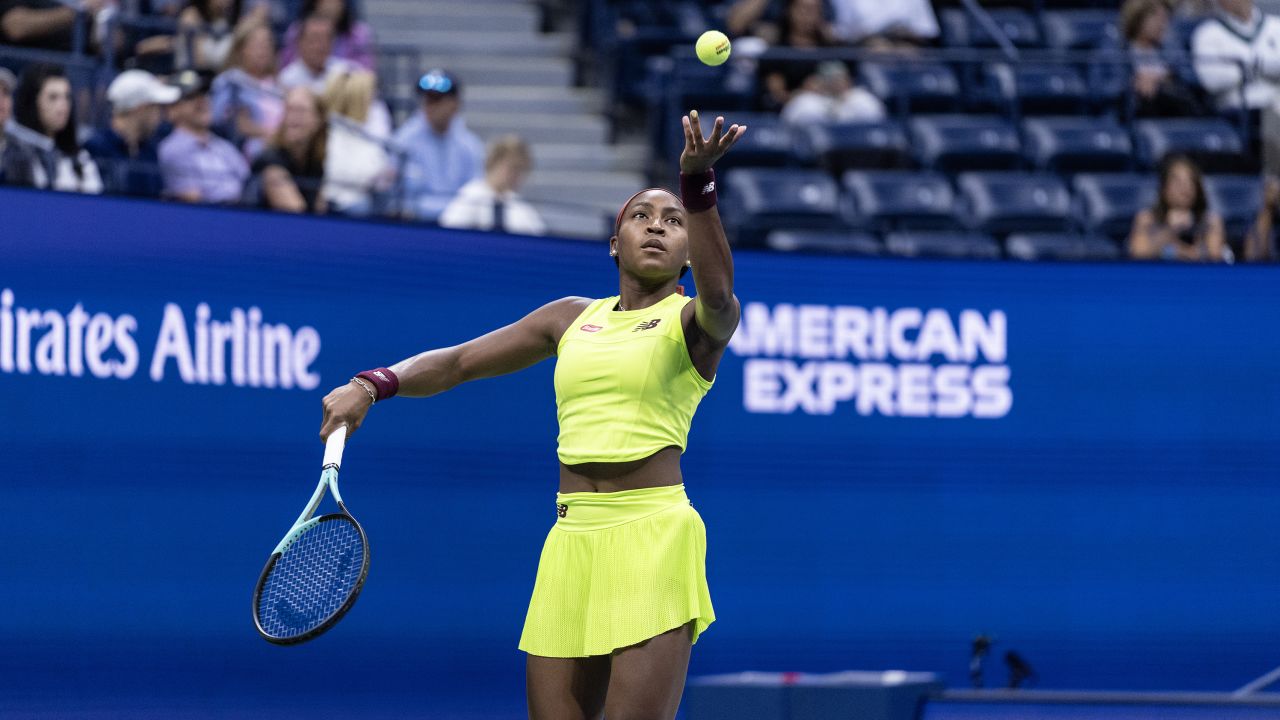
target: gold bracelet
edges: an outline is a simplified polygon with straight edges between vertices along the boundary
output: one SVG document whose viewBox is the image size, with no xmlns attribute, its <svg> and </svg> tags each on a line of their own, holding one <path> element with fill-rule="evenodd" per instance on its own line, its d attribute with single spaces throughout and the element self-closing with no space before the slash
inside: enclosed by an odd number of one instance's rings
<svg viewBox="0 0 1280 720">
<path fill-rule="evenodd" d="M 366 381 L 358 377 L 354 377 L 350 380 L 363 388 L 369 395 L 372 403 L 376 403 L 377 399 L 376 390 Z"/>
</svg>

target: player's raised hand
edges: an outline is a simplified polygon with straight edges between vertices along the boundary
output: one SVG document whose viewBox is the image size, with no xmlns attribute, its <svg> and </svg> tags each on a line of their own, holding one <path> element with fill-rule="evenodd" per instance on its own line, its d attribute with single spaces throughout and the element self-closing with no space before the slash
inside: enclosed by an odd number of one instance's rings
<svg viewBox="0 0 1280 720">
<path fill-rule="evenodd" d="M 712 168 L 715 162 L 727 152 L 746 131 L 746 126 L 732 125 L 725 129 L 723 117 L 716 117 L 710 138 L 704 138 L 698 114 L 696 109 L 682 118 L 685 141 L 685 146 L 680 157 L 680 169 L 682 173 L 689 174 L 704 172 Z"/>
</svg>

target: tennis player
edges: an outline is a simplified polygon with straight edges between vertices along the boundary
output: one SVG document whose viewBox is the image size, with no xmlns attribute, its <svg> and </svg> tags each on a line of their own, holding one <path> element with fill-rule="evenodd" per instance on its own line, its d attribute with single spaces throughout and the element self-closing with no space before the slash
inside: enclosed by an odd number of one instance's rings
<svg viewBox="0 0 1280 720">
<path fill-rule="evenodd" d="M 558 410 L 560 475 L 556 521 L 544 545 L 520 646 L 527 654 L 527 693 L 531 720 L 667 720 L 674 718 L 682 695 L 692 645 L 715 618 L 705 577 L 705 529 L 684 491 L 680 461 L 696 406 L 712 385 L 720 359 L 738 323 L 740 306 L 733 292 L 733 262 L 717 210 L 713 165 L 747 129 L 717 118 L 709 138 L 704 137 L 696 111 L 682 118 L 686 144 L 680 158 L 680 197 L 657 187 L 634 194 L 619 211 L 609 250 L 619 268 L 619 296 L 595 300 L 572 296 L 546 304 L 513 324 L 457 346 L 428 351 L 385 368 L 363 372 L 325 397 L 321 437 L 343 423 L 354 433 L 373 403 L 394 396 L 429 397 L 471 380 L 514 372 L 555 355 L 554 381 Z M 685 298 L 677 282 L 692 267 L 697 298 Z"/>
</svg>

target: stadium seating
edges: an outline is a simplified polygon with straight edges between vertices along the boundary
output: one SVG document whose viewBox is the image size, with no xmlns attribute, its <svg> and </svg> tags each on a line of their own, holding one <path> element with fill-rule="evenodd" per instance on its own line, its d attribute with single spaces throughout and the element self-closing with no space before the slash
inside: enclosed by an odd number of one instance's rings
<svg viewBox="0 0 1280 720">
<path fill-rule="evenodd" d="M 1021 233 L 1008 236 L 1006 242 L 1007 257 L 1027 261 L 1050 260 L 1102 261 L 1118 259 L 1123 255 L 1116 243 L 1108 239 L 1096 236 L 1068 234 L 1028 234 Z"/>
<path fill-rule="evenodd" d="M 1153 176 L 1133 174 L 1077 174 L 1072 181 L 1079 206 L 1083 226 L 1086 231 L 1103 235 L 1118 241 L 1126 239 L 1130 233 L 1134 216 L 1142 209 L 1150 206 L 1156 197 L 1157 181 Z"/>
<path fill-rule="evenodd" d="M 974 172 L 958 175 L 957 187 L 968 206 L 970 227 L 974 230 L 1001 236 L 1017 232 L 1061 232 L 1071 230 L 1072 210 L 1071 195 L 1062 180 L 1055 175 L 1040 173 L 1021 173 Z"/>
<path fill-rule="evenodd" d="M 990 236 L 979 233 L 947 232 L 904 232 L 889 234 L 885 240 L 886 249 L 893 255 L 908 257 L 929 257 L 967 259 L 997 259 L 1001 257 L 1001 248 L 998 242 Z"/>
<path fill-rule="evenodd" d="M 860 68 L 861 83 L 871 92 L 877 96 L 892 110 L 902 114 L 909 112 L 952 112 L 960 109 L 962 95 L 958 78 L 952 69 L 942 62 L 864 62 Z"/>
<path fill-rule="evenodd" d="M 763 167 L 781 167 L 798 163 L 795 151 L 796 140 L 792 129 L 783 123 L 779 115 L 772 113 L 747 113 L 732 111 L 700 111 L 704 122 L 704 132 L 709 134 L 712 129 L 705 123 L 712 122 L 717 115 L 724 115 L 727 125 L 734 123 L 747 126 L 751 129 L 734 145 L 733 150 L 718 161 L 717 168 L 721 170 L 742 166 Z M 672 147 L 672 154 L 678 154 L 682 148 L 684 140 L 683 127 L 678 123 L 673 123 L 673 142 L 678 143 Z"/>
<path fill-rule="evenodd" d="M 1245 154 L 1245 146 L 1236 128 L 1225 120 L 1220 119 L 1178 118 L 1179 119 L 1142 120 L 1135 123 L 1135 132 L 1139 160 L 1148 168 L 1154 169 L 1167 154 L 1178 153 L 1188 155 L 1198 163 L 1204 172 L 1240 172 L 1255 166 Z"/>
<path fill-rule="evenodd" d="M 1036 169 L 1061 173 L 1123 171 L 1132 168 L 1132 144 L 1129 134 L 1114 120 L 1106 118 L 1080 117 L 1046 117 L 1026 119 L 1022 125 L 1025 155 L 1029 164 Z"/>
<path fill-rule="evenodd" d="M 849 168 L 896 168 L 909 167 L 912 163 L 907 136 L 897 122 L 869 122 L 865 123 L 814 124 L 803 127 L 799 137 L 799 154 L 807 162 L 827 168 L 835 176 Z"/>
<path fill-rule="evenodd" d="M 1017 170 L 1022 163 L 1021 144 L 1014 126 L 999 117 L 979 115 L 941 115 L 937 116 L 920 116 L 911 120 L 910 127 L 917 158 L 923 167 L 946 172 L 956 172 L 964 170 Z"/>
<path fill-rule="evenodd" d="M 1040 17 L 1046 47 L 1057 50 L 1080 50 L 1095 49 L 1105 45 L 1118 46 L 1120 42 L 1120 35 L 1116 21 L 1117 13 L 1113 8 L 1109 10 L 1084 10 L 1050 11 L 1044 12 Z"/>
<path fill-rule="evenodd" d="M 798 251 L 861 256 L 878 256 L 884 254 L 884 244 L 876 235 L 863 232 L 848 232 L 812 230 L 777 230 L 769 233 L 766 239 L 766 246 L 773 250 L 784 252 Z"/>
<path fill-rule="evenodd" d="M 882 171 L 878 172 L 848 172 L 843 177 L 843 186 L 849 192 L 861 218 L 871 227 L 882 232 L 897 230 L 956 230 L 961 228 L 956 213 L 955 195 L 947 178 L 937 172 Z"/>
<path fill-rule="evenodd" d="M 1071 114 L 1087 112 L 1091 104 L 1090 91 L 1082 75 L 1073 66 L 1062 64 L 1022 64 L 994 63 L 985 68 L 985 84 L 988 97 L 995 103 L 997 108 L 1007 113 L 1040 114 Z"/>
<path fill-rule="evenodd" d="M 1223 219 L 1228 242 L 1239 249 L 1242 245 L 1244 238 L 1255 221 L 1262 202 L 1263 184 L 1260 178 L 1254 175 L 1221 175 L 1205 177 L 1205 187 L 1209 208 L 1220 215 Z"/>
<path fill-rule="evenodd" d="M 957 47 L 995 47 L 997 42 L 982 23 L 971 18 L 965 10 L 944 10 L 939 17 L 945 44 Z M 1016 47 L 1038 47 L 1041 43 L 1041 37 L 1038 25 L 1032 15 L 1022 9 L 1002 8 L 989 11 L 991 18 L 999 29 Z"/>
<path fill-rule="evenodd" d="M 725 211 L 721 214 L 726 220 L 732 238 L 742 245 L 762 245 L 769 232 L 776 229 L 835 229 L 843 226 L 839 214 L 839 194 L 835 181 L 823 171 L 773 168 L 740 168 L 726 172 L 721 183 Z"/>
</svg>

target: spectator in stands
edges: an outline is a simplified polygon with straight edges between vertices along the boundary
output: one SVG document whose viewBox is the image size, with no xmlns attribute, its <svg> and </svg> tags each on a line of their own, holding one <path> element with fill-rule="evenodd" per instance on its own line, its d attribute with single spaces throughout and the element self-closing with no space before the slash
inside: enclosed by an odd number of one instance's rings
<svg viewBox="0 0 1280 720">
<path fill-rule="evenodd" d="M 372 29 L 368 24 L 358 19 L 352 0 L 305 0 L 300 16 L 302 20 L 293 22 L 288 28 L 283 39 L 281 58 L 282 64 L 287 64 L 296 59 L 301 28 L 306 18 L 315 17 L 327 18 L 335 23 L 336 35 L 333 42 L 332 56 L 371 71 L 375 70 L 375 43 Z"/>
<path fill-rule="evenodd" d="M 1129 241 L 1130 256 L 1135 259 L 1151 259 L 1218 262 L 1224 259 L 1225 238 L 1223 220 L 1209 208 L 1201 172 L 1194 162 L 1185 156 L 1173 155 L 1166 158 L 1161 164 L 1158 194 L 1154 206 L 1139 212 L 1135 217 Z"/>
<path fill-rule="evenodd" d="M 249 170 L 246 160 L 235 146 L 212 132 L 212 113 L 209 95 L 209 79 L 207 74 L 185 71 L 178 76 L 177 83 L 182 92 L 180 99 L 170 107 L 170 119 L 176 128 L 159 146 L 160 164 L 166 195 L 186 202 L 201 203 L 236 203 L 240 201 Z"/>
<path fill-rule="evenodd" d="M 264 25 L 267 21 L 267 6 L 259 5 L 242 17 L 242 0 L 192 0 L 178 18 L 178 33 L 174 48 L 176 68 L 216 72 L 223 68 L 230 52 L 234 32 L 241 21 Z"/>
<path fill-rule="evenodd" d="M 1244 257 L 1247 262 L 1274 262 L 1277 257 L 1275 241 L 1275 219 L 1280 210 L 1280 179 L 1272 176 L 1265 179 L 1263 201 L 1254 224 L 1246 236 L 1244 246 Z"/>
<path fill-rule="evenodd" d="M 373 191 L 385 188 L 391 183 L 387 172 L 391 166 L 385 144 L 390 135 L 390 117 L 385 105 L 375 97 L 375 76 L 369 71 L 357 70 L 334 77 L 329 84 L 324 100 L 331 113 L 325 169 L 324 196 L 331 211 L 351 215 L 365 215 L 371 211 Z"/>
<path fill-rule="evenodd" d="M 212 108 L 215 127 L 230 129 L 229 136 L 239 139 L 246 156 L 252 157 L 259 153 L 278 127 L 284 111 L 284 103 L 276 75 L 277 69 L 275 43 L 270 27 L 263 24 L 242 24 L 235 32 L 229 55 L 227 68 L 214 79 L 211 92 Z"/>
<path fill-rule="evenodd" d="M 101 166 L 109 192 L 146 197 L 159 197 L 163 190 L 163 182 L 160 175 L 157 132 L 163 119 L 163 107 L 176 102 L 181 92 L 177 87 L 163 83 L 150 73 L 142 70 L 128 70 L 118 76 L 108 88 L 107 98 L 111 105 L 112 116 L 108 125 L 98 129 L 85 147 Z"/>
<path fill-rule="evenodd" d="M 0 46 L 4 44 L 68 52 L 73 49 L 74 29 L 78 11 L 87 13 L 96 26 L 100 17 L 104 23 L 110 11 L 103 13 L 114 4 L 105 0 L 81 0 L 71 3 L 54 0 L 0 0 Z M 98 34 L 90 29 L 85 38 L 87 43 Z"/>
<path fill-rule="evenodd" d="M 17 78 L 7 69 L 0 66 L 0 185 L 33 186 L 35 181 L 34 173 L 37 160 L 34 152 L 29 147 L 10 135 L 8 128 L 12 119 L 13 91 L 17 85 Z"/>
<path fill-rule="evenodd" d="M 440 224 L 446 228 L 488 230 L 528 235 L 542 235 L 546 233 L 546 225 L 535 209 L 516 193 L 531 169 L 532 161 L 528 145 L 517 135 L 506 135 L 495 140 L 489 146 L 485 162 L 485 174 L 463 186 L 441 215 Z"/>
<path fill-rule="evenodd" d="M 444 70 L 434 69 L 421 76 L 418 83 L 422 112 L 417 113 L 400 128 L 393 139 L 406 155 L 401 170 L 405 209 L 407 214 L 433 223 L 464 184 L 480 176 L 484 157 L 483 144 L 466 126 L 461 116 L 460 83 L 456 77 Z"/>
<path fill-rule="evenodd" d="M 1171 16 L 1166 0 L 1126 0 L 1120 11 L 1120 26 L 1126 40 L 1133 67 L 1132 85 L 1135 99 L 1135 114 L 1142 116 L 1176 116 L 1205 114 L 1207 109 L 1182 73 L 1189 67 L 1189 59 L 1184 57 L 1168 39 Z"/>
<path fill-rule="evenodd" d="M 855 85 L 845 64 L 838 61 L 826 61 L 819 64 L 818 68 L 791 97 L 782 111 L 782 118 L 785 122 L 796 125 L 811 123 L 856 122 L 882 120 L 886 113 L 884 106 L 880 99 L 865 89 Z"/>
<path fill-rule="evenodd" d="M 253 173 L 259 189 L 259 205 L 266 208 L 293 213 L 324 213 L 328 209 L 322 193 L 326 160 L 328 131 L 328 112 L 322 99 L 305 87 L 300 86 L 292 89 L 286 95 L 284 116 L 279 128 L 266 149 L 253 163 Z"/>
<path fill-rule="evenodd" d="M 16 122 L 10 129 L 13 136 L 33 149 L 39 161 L 34 168 L 34 186 L 63 191 L 97 194 L 102 192 L 103 186 L 98 167 L 88 153 L 79 146 L 71 85 L 63 69 L 54 65 L 38 63 L 26 66 L 14 95 L 14 114 Z"/>
<path fill-rule="evenodd" d="M 307 87 L 316 95 L 322 95 L 330 79 L 338 74 L 356 68 L 350 62 L 331 55 L 336 31 L 334 21 L 325 17 L 313 16 L 303 21 L 298 40 L 298 56 L 279 73 L 279 84 L 286 90 L 301 86 Z"/>
<path fill-rule="evenodd" d="M 774 44 L 781 47 L 801 49 L 813 49 L 835 45 L 836 41 L 833 28 L 826 14 L 822 0 L 788 0 L 776 32 L 777 38 Z M 790 61 L 765 61 L 760 63 L 758 70 L 764 87 L 763 109 L 771 111 L 780 110 L 814 73 L 818 62 Z M 766 26 L 764 34 L 773 34 Z"/>
<path fill-rule="evenodd" d="M 1217 8 L 1212 16 L 1197 27 L 1192 37 L 1192 50 L 1196 71 L 1203 86 L 1212 96 L 1219 110 L 1243 110 L 1258 111 L 1272 104 L 1280 95 L 1276 92 L 1280 84 L 1280 18 L 1265 15 L 1254 6 L 1253 0 L 1216 0 Z"/>
<path fill-rule="evenodd" d="M 833 0 L 836 34 L 841 40 L 869 49 L 903 49 L 935 44 L 940 35 L 939 23 L 929 0 Z"/>
</svg>

